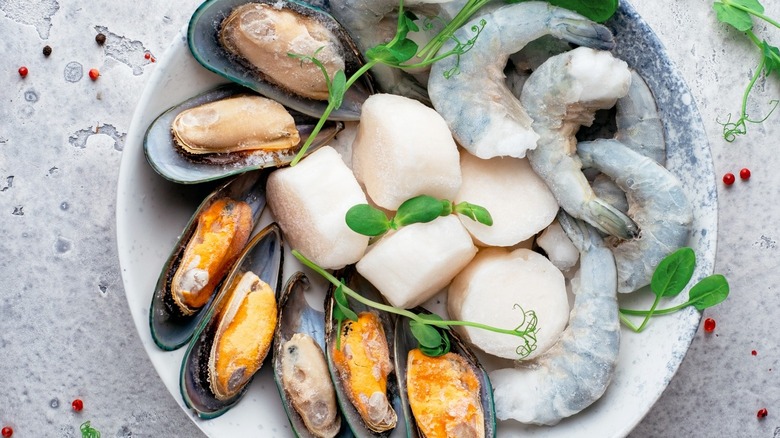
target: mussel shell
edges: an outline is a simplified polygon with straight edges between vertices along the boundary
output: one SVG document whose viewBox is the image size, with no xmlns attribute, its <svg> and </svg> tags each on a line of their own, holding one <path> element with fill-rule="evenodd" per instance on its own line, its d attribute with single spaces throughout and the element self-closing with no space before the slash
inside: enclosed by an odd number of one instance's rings
<svg viewBox="0 0 780 438">
<path fill-rule="evenodd" d="M 247 271 L 252 271 L 276 292 L 277 302 L 282 288 L 283 243 L 279 227 L 275 224 L 271 224 L 254 236 L 233 267 L 215 296 L 213 304 L 208 310 L 203 320 L 198 326 L 184 356 L 180 374 L 180 390 L 185 404 L 200 417 L 205 419 L 214 418 L 224 413 L 239 401 L 248 388 L 249 383 L 234 396 L 227 400 L 221 401 L 212 393 L 209 384 L 208 369 L 209 357 L 215 334 L 219 325 L 219 317 L 229 300 L 228 293 L 235 278 Z"/>
<path fill-rule="evenodd" d="M 336 336 L 338 332 L 337 321 L 333 317 L 334 300 L 333 295 L 334 288 L 330 288 L 326 300 L 326 307 L 325 311 L 326 319 L 326 355 L 331 376 L 335 386 L 338 400 L 345 418 L 354 435 L 359 438 L 388 437 L 394 438 L 407 437 L 407 428 L 406 423 L 402 418 L 403 412 L 398 382 L 397 368 L 390 373 L 387 380 L 387 396 L 399 418 L 395 428 L 387 432 L 377 433 L 367 428 L 360 415 L 352 404 L 340 379 L 334 363 L 332 352 L 336 344 Z M 390 358 L 390 362 L 394 364 L 394 334 L 395 316 L 369 307 L 347 296 L 350 308 L 357 313 L 365 311 L 373 311 L 378 315 L 382 323 L 387 338 Z M 366 298 L 378 302 L 385 302 L 380 293 L 366 280 L 361 277 L 355 272 L 346 273 L 348 286 Z"/>
<path fill-rule="evenodd" d="M 144 138 L 144 153 L 151 167 L 161 176 L 173 182 L 187 184 L 206 182 L 258 169 L 281 166 L 290 163 L 297 153 L 297 148 L 271 152 L 262 155 L 241 153 L 225 154 L 212 154 L 205 158 L 185 156 L 174 143 L 171 131 L 171 124 L 178 114 L 188 109 L 207 103 L 250 92 L 248 89 L 234 84 L 228 84 L 203 93 L 169 109 L 157 118 L 149 127 Z M 344 127 L 342 122 L 328 122 L 320 132 L 307 153 L 312 152 L 332 139 Z M 304 143 L 318 120 L 295 111 L 290 111 L 298 127 L 301 138 L 300 146 Z"/>
<path fill-rule="evenodd" d="M 301 271 L 292 275 L 286 284 L 279 302 L 279 309 L 278 328 L 274 338 L 273 357 L 274 378 L 284 407 L 294 432 L 298 436 L 304 438 L 315 437 L 308 430 L 301 417 L 292 405 L 282 383 L 281 370 L 282 347 L 295 333 L 303 333 L 311 336 L 324 353 L 326 348 L 325 341 L 325 314 L 321 311 L 316 310 L 307 304 L 305 292 L 312 287 L 307 277 Z M 342 417 L 340 433 L 336 436 L 342 438 L 353 436 L 346 422 Z M 326 294 L 323 287 L 322 295 Z"/>
<path fill-rule="evenodd" d="M 402 401 L 403 415 L 410 438 L 424 437 L 418 428 L 409 403 L 406 380 L 407 376 L 407 359 L 409 351 L 418 347 L 418 343 L 411 331 L 409 318 L 399 318 L 396 325 L 394 336 L 395 366 L 399 382 L 399 391 Z M 469 363 L 480 381 L 480 399 L 483 411 L 485 427 L 484 434 L 485 438 L 492 438 L 496 436 L 496 419 L 492 388 L 487 371 L 482 367 L 477 358 L 454 330 L 448 330 L 451 346 L 451 352 L 459 354 Z M 418 314 L 431 314 L 425 308 L 417 307 L 411 311 Z"/>
<path fill-rule="evenodd" d="M 235 7 L 248 3 L 248 0 L 207 0 L 195 11 L 190 21 L 188 31 L 188 44 L 195 59 L 207 69 L 236 83 L 240 84 L 302 113 L 317 117 L 322 115 L 327 105 L 327 101 L 319 101 L 295 96 L 273 84 L 262 80 L 256 70 L 225 50 L 220 44 L 218 34 L 221 23 Z M 254 0 L 255 3 L 263 2 L 279 7 L 288 8 L 322 22 L 334 32 L 344 47 L 346 74 L 348 78 L 364 64 L 359 51 L 349 35 L 337 21 L 326 12 L 310 4 L 293 0 Z M 331 113 L 329 120 L 359 120 L 362 103 L 373 93 L 373 86 L 369 75 L 364 75 L 345 94 L 343 104 Z"/>
<path fill-rule="evenodd" d="M 205 198 L 186 225 L 162 269 L 152 297 L 150 308 L 149 320 L 152 337 L 158 347 L 168 351 L 178 349 L 189 341 L 198 324 L 204 315 L 209 306 L 211 301 L 198 311 L 189 316 L 183 315 L 171 298 L 170 283 L 178 267 L 186 246 L 196 229 L 199 215 L 205 210 L 217 199 L 227 197 L 247 202 L 253 211 L 253 223 L 257 222 L 266 205 L 265 186 L 269 170 L 246 173 L 222 185 Z"/>
</svg>

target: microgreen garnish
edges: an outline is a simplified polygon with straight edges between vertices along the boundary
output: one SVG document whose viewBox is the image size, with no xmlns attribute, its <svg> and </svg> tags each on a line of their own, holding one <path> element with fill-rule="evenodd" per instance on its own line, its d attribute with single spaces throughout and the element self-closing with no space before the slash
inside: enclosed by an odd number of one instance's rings
<svg viewBox="0 0 780 438">
<path fill-rule="evenodd" d="M 727 24 L 745 33 L 751 41 L 760 51 L 761 59 L 743 94 L 742 103 L 739 117 L 736 121 L 732 121 L 732 114 L 728 115 L 726 122 L 719 122 L 723 127 L 723 136 L 726 141 L 731 142 L 735 140 L 738 135 L 745 135 L 747 131 L 747 123 L 759 124 L 765 121 L 776 110 L 780 100 L 770 100 L 770 109 L 764 117 L 755 119 L 748 117 L 747 108 L 748 98 L 760 76 L 770 77 L 773 72 L 780 74 L 780 49 L 771 45 L 765 40 L 760 40 L 753 32 L 753 17 L 756 17 L 780 29 L 780 22 L 774 20 L 764 14 L 764 8 L 758 0 L 721 0 L 714 2 L 713 7 L 720 22 Z"/>
<path fill-rule="evenodd" d="M 82 438 L 100 438 L 101 435 L 99 431 L 91 427 L 89 420 L 84 423 L 80 425 L 80 430 L 82 434 Z"/>
<path fill-rule="evenodd" d="M 483 207 L 465 202 L 455 204 L 450 201 L 436 198 L 426 195 L 420 195 L 403 202 L 398 208 L 393 218 L 388 218 L 384 212 L 367 204 L 359 204 L 350 208 L 345 215 L 345 220 L 350 229 L 360 234 L 373 237 L 379 236 L 392 229 L 396 230 L 401 227 L 415 223 L 426 223 L 432 221 L 438 217 L 448 215 L 453 212 L 462 214 L 474 220 L 489 226 L 493 223 L 490 213 Z"/>
<path fill-rule="evenodd" d="M 652 316 L 670 314 L 689 306 L 693 306 L 700 311 L 718 304 L 728 298 L 729 288 L 727 280 L 723 275 L 717 274 L 706 277 L 695 284 L 689 291 L 689 300 L 676 306 L 663 309 L 656 309 L 662 297 L 675 297 L 685 288 L 692 278 L 696 261 L 694 252 L 691 248 L 685 247 L 674 252 L 663 259 L 655 269 L 650 286 L 656 297 L 650 309 L 644 310 L 620 309 L 620 319 L 624 324 L 637 333 L 644 329 Z M 623 315 L 645 316 L 641 324 L 638 328 Z"/>
<path fill-rule="evenodd" d="M 337 321 L 337 333 L 340 333 L 337 337 L 337 344 L 336 348 L 340 350 L 340 341 L 341 325 L 344 319 L 348 319 L 354 321 L 358 321 L 358 316 L 353 310 L 349 308 L 349 304 L 343 289 L 343 280 L 341 285 L 340 283 L 334 293 L 334 297 L 335 305 L 333 309 L 333 316 Z"/>
<path fill-rule="evenodd" d="M 430 355 L 441 355 L 449 351 L 449 341 L 446 330 L 453 326 L 467 326 L 491 331 L 496 333 L 513 335 L 522 339 L 523 343 L 517 350 L 520 360 L 536 349 L 536 335 L 539 330 L 537 318 L 534 311 L 525 311 L 518 305 L 514 306 L 523 313 L 522 323 L 513 329 L 503 329 L 475 322 L 454 320 L 443 320 L 439 317 L 428 314 L 419 314 L 389 305 L 369 300 L 347 286 L 333 275 L 304 256 L 296 250 L 292 250 L 292 254 L 302 263 L 316 272 L 337 287 L 336 291 L 345 295 L 343 301 L 336 303 L 343 313 L 342 305 L 346 302 L 348 305 L 347 296 L 369 307 L 382 311 L 398 315 L 411 319 L 410 325 L 414 325 L 412 332 L 420 345 L 422 353 Z M 434 331 L 420 326 L 434 327 Z"/>
</svg>

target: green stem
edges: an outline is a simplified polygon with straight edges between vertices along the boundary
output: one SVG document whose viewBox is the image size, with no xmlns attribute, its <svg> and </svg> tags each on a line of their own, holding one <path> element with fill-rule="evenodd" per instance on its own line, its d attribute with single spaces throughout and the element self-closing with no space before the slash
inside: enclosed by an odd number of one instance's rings
<svg viewBox="0 0 780 438">
<path fill-rule="evenodd" d="M 439 50 L 450 37 L 471 18 L 473 14 L 491 0 L 472 0 L 466 4 L 450 22 L 445 26 L 443 30 L 430 41 L 418 52 L 417 56 L 423 58 L 423 62 L 427 62 L 434 58 Z"/>
<path fill-rule="evenodd" d="M 622 314 L 619 314 L 620 321 L 625 325 L 631 329 L 633 331 L 637 333 L 639 332 L 639 329 L 626 317 Z"/>
<path fill-rule="evenodd" d="M 726 4 L 730 6 L 743 11 L 767 22 L 780 29 L 780 23 L 765 15 L 761 13 L 730 0 L 722 0 L 724 4 Z"/>
<path fill-rule="evenodd" d="M 445 321 L 430 320 L 421 318 L 416 314 L 407 310 L 398 308 L 373 301 L 364 297 L 345 285 L 337 278 L 304 256 L 296 250 L 292 250 L 292 254 L 302 263 L 322 276 L 331 283 L 336 286 L 342 286 L 342 290 L 349 296 L 367 306 L 390 313 L 406 317 L 419 323 L 444 328 L 449 328 L 449 326 L 468 326 L 492 331 L 497 333 L 513 335 L 520 337 L 527 335 L 530 330 L 524 331 L 519 331 L 499 328 L 479 323 L 467 321 L 459 321 L 455 320 Z"/>
<path fill-rule="evenodd" d="M 651 316 L 655 313 L 655 310 L 660 301 L 661 297 L 660 295 L 656 295 L 655 299 L 650 309 L 644 319 L 642 323 L 637 329 L 636 331 L 637 333 L 643 331 L 643 330 L 649 321 Z"/>
<path fill-rule="evenodd" d="M 655 310 L 653 313 L 655 315 L 665 315 L 669 314 L 674 313 L 688 306 L 693 304 L 693 301 L 688 301 L 679 305 L 669 308 Z M 638 316 L 644 316 L 649 314 L 650 310 L 644 310 L 624 309 L 622 308 L 618 310 L 623 314 Z"/>
<path fill-rule="evenodd" d="M 304 144 L 294 158 L 290 164 L 290 166 L 295 166 L 305 155 L 307 151 L 324 125 L 332 111 L 336 109 L 333 102 L 337 99 L 330 99 L 328 105 Z M 378 62 L 375 60 L 371 60 L 364 65 L 357 71 L 346 81 L 345 92 L 356 82 L 358 78 L 364 74 Z"/>
</svg>

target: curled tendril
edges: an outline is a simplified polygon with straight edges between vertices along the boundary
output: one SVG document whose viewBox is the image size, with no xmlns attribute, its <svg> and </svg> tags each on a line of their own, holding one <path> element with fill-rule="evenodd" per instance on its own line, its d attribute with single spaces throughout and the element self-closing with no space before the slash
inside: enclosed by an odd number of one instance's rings
<svg viewBox="0 0 780 438">
<path fill-rule="evenodd" d="M 523 340 L 523 344 L 519 345 L 516 349 L 516 353 L 520 356 L 521 359 L 526 357 L 537 349 L 537 334 L 539 330 L 538 325 L 538 319 L 536 314 L 533 310 L 529 311 L 525 311 L 522 306 L 516 303 L 514 304 L 513 309 L 519 309 L 523 317 L 522 322 L 513 330 L 520 334 Z"/>
<path fill-rule="evenodd" d="M 474 25 L 470 28 L 474 35 L 474 36 L 465 42 L 462 42 L 454 36 L 450 37 L 456 42 L 456 46 L 444 56 L 455 55 L 456 57 L 456 61 L 454 66 L 443 73 L 444 77 L 448 79 L 459 74 L 460 72 L 460 56 L 466 53 L 472 49 L 479 36 L 487 23 L 485 19 L 481 19 L 479 24 Z"/>
<path fill-rule="evenodd" d="M 441 16 L 427 17 L 427 16 L 423 18 L 422 23 L 423 24 L 422 29 L 426 31 L 432 30 L 436 27 L 444 28 L 447 23 Z M 437 23 L 440 26 L 436 26 Z"/>
<path fill-rule="evenodd" d="M 101 435 L 99 431 L 91 427 L 89 420 L 84 423 L 80 425 L 80 430 L 82 434 L 82 438 L 100 438 Z"/>
<path fill-rule="evenodd" d="M 735 122 L 731 122 L 732 116 L 730 113 L 726 122 L 722 122 L 716 119 L 716 122 L 723 126 L 723 138 L 728 142 L 733 142 L 737 136 L 747 134 L 747 122 L 755 124 L 760 124 L 767 120 L 777 108 L 780 103 L 780 100 L 770 100 L 771 109 L 763 118 L 756 120 L 750 119 L 746 113 L 741 114 L 740 118 Z"/>
</svg>

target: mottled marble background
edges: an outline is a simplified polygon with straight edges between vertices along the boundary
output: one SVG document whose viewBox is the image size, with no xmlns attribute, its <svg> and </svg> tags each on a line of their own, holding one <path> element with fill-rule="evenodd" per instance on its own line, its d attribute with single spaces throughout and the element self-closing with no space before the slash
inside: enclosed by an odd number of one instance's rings
<svg viewBox="0 0 780 438">
<path fill-rule="evenodd" d="M 116 248 L 115 229 L 116 180 L 131 114 L 156 60 L 198 4 L 198 0 L 123 2 L 105 0 L 0 0 L 0 331 L 0 427 L 12 426 L 16 437 L 77 437 L 79 425 L 88 419 L 106 437 L 203 436 L 165 390 L 141 346 L 124 297 Z M 722 140 L 716 119 L 738 110 L 743 90 L 758 62 L 758 54 L 745 37 L 716 23 L 710 1 L 634 0 L 635 7 L 657 33 L 686 80 L 701 111 L 715 161 L 716 176 L 749 167 L 753 178 L 727 188 L 718 181 L 720 209 L 716 271 L 727 275 L 733 288 L 729 301 L 705 313 L 718 322 L 714 335 L 699 331 L 682 366 L 660 400 L 631 437 L 700 436 L 780 437 L 780 352 L 775 328 L 779 298 L 778 250 L 780 206 L 780 156 L 777 151 L 780 134 L 780 113 L 761 125 L 749 125 L 750 135 L 731 144 Z M 771 81 L 760 80 L 748 108 L 755 114 L 763 114 L 770 99 L 780 98 L 780 75 Z M 780 31 L 760 26 L 758 34 L 780 45 Z M 764 0 L 768 15 L 780 18 L 780 1 Z M 75 414 L 69 406 L 75 397 L 84 400 L 84 411 Z M 103 47 L 94 42 L 98 32 L 108 36 Z M 756 411 L 767 407 L 769 416 L 758 421 Z M 24 64 L 30 72 L 23 80 L 16 70 Z M 94 67 L 101 73 L 95 82 L 87 74 Z M 45 44 L 53 48 L 48 59 L 41 54 Z"/>
</svg>

